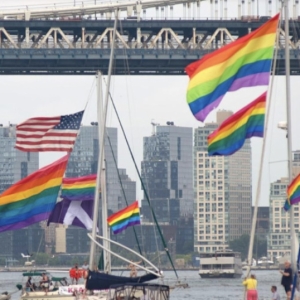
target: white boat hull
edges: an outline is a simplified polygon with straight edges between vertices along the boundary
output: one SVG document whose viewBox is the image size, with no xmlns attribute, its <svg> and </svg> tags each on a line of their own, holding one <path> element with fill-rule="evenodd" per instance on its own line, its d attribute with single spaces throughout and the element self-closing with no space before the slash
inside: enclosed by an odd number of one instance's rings
<svg viewBox="0 0 300 300">
<path fill-rule="evenodd" d="M 213 272 L 214 271 L 206 273 L 201 273 L 199 272 L 200 277 L 203 278 L 241 278 L 242 274 L 243 273 L 225 272 L 217 272 L 219 271 Z"/>
<path fill-rule="evenodd" d="M 44 292 L 38 292 L 34 294 L 32 293 L 28 295 L 23 294 L 20 299 L 21 300 L 106 300 L 108 296 L 104 295 L 86 295 L 80 294 L 75 296 L 73 295 L 61 295 L 53 293 L 49 293 L 46 296 Z"/>
<path fill-rule="evenodd" d="M 68 286 L 65 286 L 61 287 L 56 291 L 49 291 L 46 296 L 44 291 L 34 291 L 25 293 L 21 296 L 21 300 L 61 300 L 59 299 L 66 300 L 79 300 L 83 299 L 88 300 L 106 300 L 108 291 L 95 291 L 94 290 L 93 295 L 85 295 L 84 292 L 84 285 L 72 285 Z"/>
</svg>

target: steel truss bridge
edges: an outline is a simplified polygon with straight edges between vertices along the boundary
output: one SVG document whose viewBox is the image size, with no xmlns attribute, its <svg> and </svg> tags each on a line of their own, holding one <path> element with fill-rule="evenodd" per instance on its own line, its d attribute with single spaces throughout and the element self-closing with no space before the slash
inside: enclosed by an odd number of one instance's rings
<svg viewBox="0 0 300 300">
<path fill-rule="evenodd" d="M 192 3 L 184 0 L 168 0 L 161 2 L 157 0 L 147 0 L 143 2 L 138 1 L 133 4 L 128 2 L 104 4 L 81 7 L 69 7 L 28 10 L 16 10 L 0 11 L 0 74 L 44 74 L 85 75 L 94 74 L 98 69 L 107 74 L 112 39 L 114 11 L 127 12 L 120 19 L 116 32 L 114 74 L 121 75 L 129 74 L 136 75 L 183 75 L 185 66 L 206 54 L 227 44 L 261 26 L 270 17 L 266 16 L 260 17 L 252 15 L 241 16 L 233 19 L 219 19 L 201 18 L 199 13 L 200 1 Z M 300 20 L 294 18 L 290 23 L 290 40 L 289 45 L 291 56 L 291 74 L 300 75 L 300 40 Z M 285 74 L 284 62 L 285 34 L 283 27 L 279 29 L 278 56 L 276 71 L 277 75 Z M 182 19 L 166 18 L 166 10 L 173 15 L 171 7 L 179 3 L 186 5 L 185 15 L 190 18 Z M 147 8 L 153 8 L 161 14 L 163 13 L 165 18 L 158 14 L 155 18 L 146 18 L 140 15 Z M 158 9 L 159 5 L 169 6 L 163 11 Z M 225 7 L 221 17 L 227 14 Z M 194 5 L 195 10 L 190 9 Z"/>
</svg>

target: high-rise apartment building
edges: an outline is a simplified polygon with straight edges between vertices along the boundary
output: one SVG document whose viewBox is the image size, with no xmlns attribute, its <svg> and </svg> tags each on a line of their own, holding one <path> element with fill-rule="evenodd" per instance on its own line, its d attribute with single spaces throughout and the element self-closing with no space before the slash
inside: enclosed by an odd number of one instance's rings
<svg viewBox="0 0 300 300">
<path fill-rule="evenodd" d="M 290 183 L 288 178 L 282 178 L 270 184 L 270 203 L 269 207 L 270 211 L 270 222 L 268 238 L 268 255 L 272 260 L 276 261 L 276 258 L 281 256 L 290 255 L 291 244 L 290 221 L 290 213 L 285 211 L 283 208 L 285 201 L 287 197 L 287 188 Z M 294 179 L 300 172 L 300 150 L 292 152 L 293 166 L 292 173 Z M 294 205 L 294 226 L 296 234 L 299 235 L 300 220 L 299 215 L 300 210 L 298 205 Z"/>
<path fill-rule="evenodd" d="M 105 154 L 106 180 L 106 192 L 108 208 L 108 212 L 115 212 L 126 206 L 124 199 L 124 195 L 122 191 L 119 179 L 121 179 L 126 198 L 129 204 L 136 200 L 135 182 L 131 181 L 127 174 L 125 169 L 118 170 L 118 135 L 117 128 L 106 128 L 107 135 L 104 148 Z M 66 177 L 77 177 L 97 173 L 98 157 L 99 152 L 98 127 L 93 122 L 94 126 L 81 126 L 80 133 L 77 138 L 67 166 Z M 66 231 L 66 250 L 68 253 L 81 252 L 88 252 L 90 241 L 87 235 L 87 230 L 71 226 Z M 101 208 L 99 208 L 99 215 L 101 219 Z M 99 221 L 99 226 L 101 226 L 101 221 Z"/>
<path fill-rule="evenodd" d="M 27 176 L 35 171 L 39 168 L 39 157 L 38 153 L 32 152 L 26 152 L 20 151 L 14 148 L 16 139 L 16 129 L 14 125 L 11 125 L 7 127 L 3 127 L 1 124 L 0 129 L 0 192 L 2 192 L 16 182 Z"/>
<path fill-rule="evenodd" d="M 251 148 L 250 141 L 247 139 L 241 149 L 231 156 L 208 156 L 207 147 L 207 137 L 211 133 L 227 118 L 233 113 L 226 111 L 217 111 L 217 123 L 207 123 L 202 127 L 195 128 L 194 137 L 194 176 L 195 198 L 194 227 L 194 250 L 200 252 L 212 252 L 223 249 L 228 247 L 228 241 L 239 238 L 242 234 L 250 234 L 251 222 L 252 192 Z"/>
<path fill-rule="evenodd" d="M 126 169 L 117 169 L 119 170 L 119 174 L 122 185 L 121 187 L 119 201 L 118 206 L 119 204 L 119 209 L 124 208 L 125 205 L 126 207 L 126 202 L 127 200 L 128 204 L 132 203 L 135 200 L 133 199 L 137 200 L 136 197 L 136 182 L 131 180 L 127 173 L 126 174 Z"/>
<path fill-rule="evenodd" d="M 286 192 L 287 187 L 289 184 L 288 178 L 281 178 L 275 182 L 271 183 L 270 192 L 270 227 L 268 239 L 268 256 L 275 261 L 277 256 L 282 256 L 286 254 L 286 252 L 290 253 L 291 242 L 290 241 L 290 231 L 289 220 L 290 214 L 285 212 L 283 209 L 284 204 L 287 195 Z M 297 220 L 295 224 L 295 228 L 299 229 L 299 207 L 295 205 L 294 211 L 294 215 L 298 216 Z"/>
<path fill-rule="evenodd" d="M 270 218 L 269 215 L 270 213 L 269 206 L 259 206 L 257 212 L 256 233 L 255 231 L 256 238 L 262 240 L 267 241 L 267 239 L 269 231 L 269 222 Z M 252 214 L 253 216 L 255 206 L 254 208 L 254 205 L 252 208 Z"/>
<path fill-rule="evenodd" d="M 15 149 L 16 133 L 15 125 L 4 127 L 0 124 L 0 193 L 1 193 L 13 184 L 37 170 L 39 167 L 39 154 L 31 152 L 23 152 Z M 42 230 L 38 223 L 23 229 L 0 233 L 1 240 L 5 241 L 0 250 L 0 255 L 7 257 L 13 257 L 18 260 L 21 256 L 21 250 L 24 251 L 27 249 L 31 252 L 37 252 L 40 244 L 42 251 L 44 250 L 44 244 L 42 238 Z"/>
<path fill-rule="evenodd" d="M 141 168 L 142 178 L 156 216 L 159 222 L 170 223 L 175 222 L 179 219 L 181 215 L 193 215 L 193 160 L 192 156 L 193 138 L 193 128 L 175 126 L 173 122 L 167 122 L 167 125 L 162 126 L 154 123 L 154 130 L 151 136 L 145 137 L 143 141 L 143 160 L 141 164 Z M 152 221 L 151 212 L 144 194 L 144 199 L 142 202 L 142 211 L 145 221 Z"/>
</svg>

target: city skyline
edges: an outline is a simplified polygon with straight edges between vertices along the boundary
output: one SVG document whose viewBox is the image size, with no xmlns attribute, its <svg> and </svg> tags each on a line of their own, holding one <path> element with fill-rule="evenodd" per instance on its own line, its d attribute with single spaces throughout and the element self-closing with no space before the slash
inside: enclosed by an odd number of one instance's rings
<svg viewBox="0 0 300 300">
<path fill-rule="evenodd" d="M 144 84 L 143 94 L 145 98 L 142 103 L 139 94 L 141 90 L 131 89 L 133 104 L 128 105 L 128 99 L 121 92 L 127 89 L 124 81 L 129 81 L 129 86 L 141 86 L 145 81 L 145 77 L 113 77 L 113 85 L 112 94 L 121 118 L 136 160 L 139 167 L 142 160 L 142 151 L 143 137 L 149 135 L 152 130 L 152 120 L 163 125 L 168 121 L 173 121 L 176 126 L 180 126 L 196 128 L 204 124 L 197 122 L 190 112 L 185 100 L 185 94 L 187 78 L 183 76 L 172 77 L 173 84 L 171 91 L 168 84 L 168 77 L 149 77 L 159 88 L 153 89 L 151 85 Z M 8 97 L 13 100 L 1 103 L 0 118 L 1 122 L 4 126 L 9 123 L 20 123 L 33 116 L 51 116 L 75 112 L 83 108 L 95 78 L 87 77 L 75 77 L 69 78 L 56 76 L 50 77 L 32 77 L 20 77 L 19 89 L 14 89 L 15 77 L 3 77 L 2 86 L 3 97 Z M 284 100 L 285 96 L 282 87 L 284 83 L 283 78 L 275 76 L 275 91 L 273 95 L 274 102 L 271 108 L 271 115 L 269 127 L 269 136 L 267 140 L 267 158 L 265 159 L 262 192 L 262 200 L 259 205 L 268 205 L 269 183 L 287 175 L 286 159 L 286 143 L 285 132 L 277 128 L 278 122 L 286 119 L 285 114 Z M 249 102 L 264 89 L 258 88 L 256 92 L 252 97 L 245 90 L 227 95 L 219 108 L 236 111 Z M 119 130 L 119 168 L 126 168 L 131 179 L 137 182 L 139 199 L 141 199 L 141 191 L 139 187 L 138 178 L 134 171 L 132 163 L 128 163 L 129 155 Z M 253 201 L 256 193 L 257 180 L 260 158 L 262 139 L 252 137 L 251 142 L 253 149 L 253 162 L 252 166 L 253 176 Z M 83 118 L 83 124 L 89 124 L 97 119 L 95 109 L 96 103 L 95 90 Z M 300 107 L 299 103 L 292 103 L 293 140 L 293 150 L 300 149 L 300 141 L 295 139 L 297 130 L 295 121 Z M 40 153 L 41 167 L 62 156 L 64 153 Z M 41 95 L 47 84 L 48 80 L 51 80 L 52 86 L 62 87 L 66 92 L 62 93 L 60 88 L 49 89 L 42 97 L 33 97 L 35 86 Z M 117 122 L 110 112 L 108 119 L 108 127 L 118 127 Z M 292 77 L 292 98 L 296 97 L 297 77 Z M 211 112 L 207 121 L 215 120 L 215 112 Z M 20 110 L 15 110 L 15 106 L 19 106 Z M 169 109 L 175 105 L 177 109 Z M 143 106 L 148 102 L 147 109 Z"/>
<path fill-rule="evenodd" d="M 188 80 L 188 76 L 140 76 L 136 77 L 128 76 L 113 76 L 111 92 L 115 101 L 139 167 L 142 160 L 142 144 L 143 137 L 149 135 L 152 129 L 151 124 L 152 120 L 163 125 L 168 121 L 173 121 L 176 126 L 180 126 L 196 128 L 205 124 L 195 120 L 189 110 L 185 97 Z M 95 81 L 93 76 L 21 76 L 3 76 L 1 82 L 2 99 L 9 99 L 1 101 L 0 122 L 5 126 L 9 123 L 20 123 L 31 117 L 38 116 L 51 116 L 72 113 L 83 109 L 92 87 L 92 100 L 88 107 L 83 119 L 83 124 L 87 125 L 96 120 L 96 95 L 94 87 Z M 272 112 L 269 137 L 267 141 L 267 156 L 265 160 L 262 190 L 262 198 L 259 205 L 269 205 L 269 183 L 285 176 L 287 169 L 286 163 L 287 157 L 286 153 L 285 132 L 277 129 L 277 123 L 286 119 L 284 100 L 284 78 L 276 75 L 274 87 Z M 236 111 L 251 101 L 265 89 L 258 87 L 252 95 L 246 89 L 226 95 L 219 108 L 229 110 Z M 140 200 L 142 196 L 139 181 L 132 164 L 128 165 L 129 157 L 128 150 L 124 154 L 125 144 L 119 130 L 119 168 L 126 168 L 131 179 L 137 182 L 137 192 Z M 252 166 L 253 178 L 253 202 L 255 198 L 262 140 L 254 137 L 251 141 L 253 149 L 253 162 Z M 16 0 L 12 1 L 2 0 L 1 7 L 15 6 L 20 4 L 25 5 L 50 3 L 50 0 Z M 293 150 L 300 149 L 300 141 L 295 139 L 297 112 L 300 108 L 300 104 L 294 102 L 292 108 L 293 128 Z M 64 153 L 40 153 L 41 167 L 60 157 Z M 292 97 L 296 100 L 298 77 L 291 77 Z M 237 0 L 232 0 L 229 18 L 237 15 Z M 208 1 L 204 1 L 201 5 L 204 15 L 210 16 L 210 10 Z M 114 117 L 109 113 L 107 126 L 112 127 L 118 126 Z M 207 120 L 209 122 L 215 120 L 215 112 L 211 112 Z M 260 12 L 266 13 L 266 8 L 264 4 L 258 6 Z M 55 3 L 65 3 L 67 0 L 56 0 Z"/>
</svg>

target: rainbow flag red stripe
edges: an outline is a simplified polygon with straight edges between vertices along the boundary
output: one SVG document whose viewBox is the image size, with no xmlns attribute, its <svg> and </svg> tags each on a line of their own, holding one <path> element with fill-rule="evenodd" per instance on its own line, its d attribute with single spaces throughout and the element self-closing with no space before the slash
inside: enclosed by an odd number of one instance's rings
<svg viewBox="0 0 300 300">
<path fill-rule="evenodd" d="M 217 107 L 227 92 L 238 90 L 245 87 L 261 86 L 269 84 L 270 71 L 272 62 L 279 15 L 279 13 L 259 28 L 251 33 L 205 56 L 201 59 L 187 66 L 185 70 L 190 78 L 187 93 L 187 101 L 192 112 L 197 120 L 204 121 L 209 112 Z"/>
<path fill-rule="evenodd" d="M 138 201 L 136 201 L 127 207 L 112 215 L 107 219 L 109 225 L 112 229 L 113 233 L 115 234 L 119 233 L 124 230 L 129 226 L 140 224 L 140 213 L 138 203 Z"/>
<path fill-rule="evenodd" d="M 68 161 L 68 155 L 55 162 L 35 172 L 16 183 L 9 188 L 0 195 L 0 232 L 23 228 L 46 219 L 48 218 L 56 203 L 62 180 Z"/>
<path fill-rule="evenodd" d="M 264 129 L 264 125 L 266 101 L 266 92 L 242 109 L 231 116 L 222 123 L 218 129 L 208 136 L 208 152 L 209 156 L 218 155 L 230 155 L 236 152 L 243 146 L 245 139 L 250 138 L 254 136 L 259 137 L 263 137 Z"/>
</svg>

